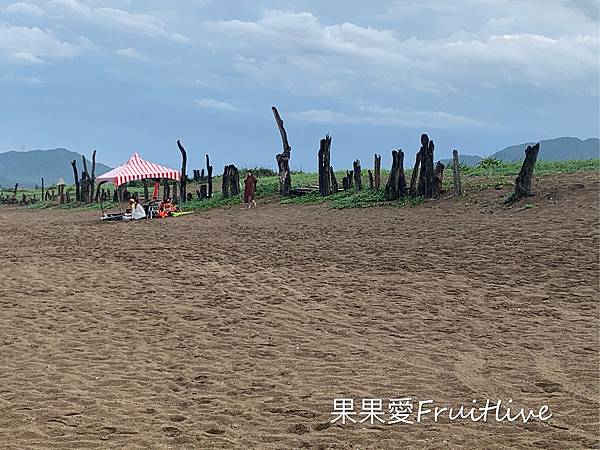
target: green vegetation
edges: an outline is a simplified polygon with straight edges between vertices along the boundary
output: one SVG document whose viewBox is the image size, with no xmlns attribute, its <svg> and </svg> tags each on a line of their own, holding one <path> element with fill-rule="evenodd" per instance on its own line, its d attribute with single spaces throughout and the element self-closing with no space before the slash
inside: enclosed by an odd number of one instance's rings
<svg viewBox="0 0 600 450">
<path fill-rule="evenodd" d="M 407 197 L 398 201 L 389 202 L 384 200 L 383 188 L 378 192 L 368 190 L 368 184 L 367 171 L 363 170 L 363 185 L 367 188 L 360 192 L 352 191 L 336 193 L 328 197 L 322 197 L 317 193 L 278 200 L 283 204 L 300 205 L 309 205 L 326 204 L 334 209 L 361 208 L 380 206 L 400 207 L 417 205 L 423 202 L 423 198 L 413 198 Z M 521 163 L 506 163 L 494 158 L 486 158 L 474 167 L 460 165 L 464 188 L 470 192 L 493 188 L 504 188 L 512 185 L 521 168 Z M 570 173 L 600 170 L 600 158 L 590 160 L 538 161 L 535 168 L 535 176 L 551 174 Z M 195 195 L 193 200 L 182 205 L 182 209 L 187 211 L 211 209 L 241 204 L 241 196 L 233 198 L 223 198 L 220 193 L 221 177 L 216 177 L 212 180 L 215 191 L 212 199 L 200 201 Z M 257 192 L 258 199 L 276 196 L 279 184 L 277 176 L 270 169 L 253 168 L 254 173 L 270 175 L 258 177 Z M 75 202 L 59 206 L 54 202 L 38 202 L 28 208 L 45 208 L 50 207 L 63 209 L 100 210 L 100 204 L 83 205 Z M 318 187 L 318 174 L 297 172 L 292 175 L 293 187 Z M 452 178 L 451 167 L 445 169 L 444 189 L 452 189 Z M 35 195 L 40 198 L 40 190 L 18 190 L 17 199 L 24 193 L 29 197 Z M 132 186 L 128 186 L 129 192 L 136 192 L 142 197 L 143 191 L 141 183 L 136 183 Z M 123 208 L 123 206 L 106 201 L 103 206 L 107 210 Z M 336 173 L 337 183 L 341 186 L 345 171 L 338 171 Z M 382 170 L 382 186 L 386 181 L 389 171 Z M 194 193 L 196 187 L 191 182 L 188 186 L 188 192 Z M 74 197 L 74 187 L 70 185 L 66 190 Z M 0 190 L 4 195 L 13 193 L 11 189 Z M 407 169 L 406 178 L 410 180 L 412 169 Z"/>
</svg>

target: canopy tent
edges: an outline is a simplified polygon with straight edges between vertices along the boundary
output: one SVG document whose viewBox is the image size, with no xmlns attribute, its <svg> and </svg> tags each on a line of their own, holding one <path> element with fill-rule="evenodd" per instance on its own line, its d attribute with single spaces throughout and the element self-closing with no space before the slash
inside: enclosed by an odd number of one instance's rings
<svg viewBox="0 0 600 450">
<path fill-rule="evenodd" d="M 145 160 L 140 157 L 138 153 L 134 153 L 126 163 L 96 178 L 96 182 L 113 182 L 116 187 L 133 180 L 139 180 L 151 178 L 157 178 L 170 179 L 180 181 L 181 175 L 180 171 L 168 168 Z"/>
</svg>

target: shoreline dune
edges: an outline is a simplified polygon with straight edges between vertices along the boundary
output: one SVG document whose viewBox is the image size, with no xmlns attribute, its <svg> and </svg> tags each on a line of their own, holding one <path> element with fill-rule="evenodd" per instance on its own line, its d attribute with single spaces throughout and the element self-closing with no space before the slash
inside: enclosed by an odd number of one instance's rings
<svg viewBox="0 0 600 450">
<path fill-rule="evenodd" d="M 534 184 L 533 208 L 503 208 L 497 201 L 506 191 L 486 190 L 461 200 L 445 199 L 416 207 L 333 210 L 323 206 L 296 206 L 268 203 L 250 211 L 237 207 L 206 211 L 178 218 L 130 223 L 99 223 L 99 212 L 40 211 L 11 207 L 0 208 L 0 243 L 4 256 L 0 271 L 0 440 L 9 448 L 378 448 L 463 446 L 467 448 L 586 448 L 598 446 L 599 213 L 597 173 L 537 177 Z M 406 425 L 330 424 L 334 398 L 347 398 L 359 403 L 365 398 L 433 400 L 435 405 L 470 407 L 472 399 L 508 402 L 531 410 L 548 404 L 553 416 L 548 422 L 509 423 L 457 421 Z"/>
</svg>

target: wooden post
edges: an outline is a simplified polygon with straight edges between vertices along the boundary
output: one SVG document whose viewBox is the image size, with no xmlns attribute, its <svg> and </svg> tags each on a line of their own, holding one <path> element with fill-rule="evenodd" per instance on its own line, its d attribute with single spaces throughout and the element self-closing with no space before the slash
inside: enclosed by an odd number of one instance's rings
<svg viewBox="0 0 600 450">
<path fill-rule="evenodd" d="M 177 140 L 177 144 L 182 157 L 181 173 L 181 177 L 179 185 L 179 198 L 181 199 L 181 203 L 185 202 L 187 198 L 186 192 L 187 184 L 187 176 L 186 172 L 187 158 L 187 154 L 185 149 L 179 140 Z"/>
<path fill-rule="evenodd" d="M 228 176 L 229 178 L 228 170 L 228 166 L 227 164 L 224 168 L 222 178 L 222 185 L 221 192 L 223 197 L 225 198 L 229 197 L 229 185 Z"/>
<path fill-rule="evenodd" d="M 360 162 L 357 158 L 353 163 L 353 173 L 355 185 L 357 191 L 361 191 L 362 189 L 362 173 L 361 164 Z"/>
<path fill-rule="evenodd" d="M 445 167 L 444 164 L 438 161 L 435 167 L 432 188 L 432 197 L 436 198 L 440 196 L 443 192 L 442 186 L 443 180 L 443 172 Z"/>
<path fill-rule="evenodd" d="M 223 197 L 236 196 L 240 195 L 239 174 L 239 170 L 233 165 L 228 165 L 224 167 L 222 186 L 222 193 Z"/>
<path fill-rule="evenodd" d="M 369 184 L 369 189 L 372 190 L 374 189 L 374 179 L 372 171 L 369 168 L 368 172 Z"/>
<path fill-rule="evenodd" d="M 527 197 L 532 195 L 531 188 L 531 184 L 537 157 L 539 152 L 540 144 L 538 143 L 533 146 L 528 146 L 525 151 L 525 158 L 524 160 L 518 176 L 515 181 L 515 192 L 507 199 L 506 203 L 514 202 L 522 198 Z"/>
<path fill-rule="evenodd" d="M 212 197 L 213 189 L 213 182 L 212 177 L 213 171 L 213 167 L 210 163 L 209 156 L 210 155 L 206 154 L 206 167 L 208 180 L 208 184 L 207 197 L 210 198 Z"/>
<path fill-rule="evenodd" d="M 144 198 L 146 203 L 150 202 L 149 201 L 149 190 L 147 182 L 147 179 L 143 179 L 142 181 L 144 190 Z"/>
<path fill-rule="evenodd" d="M 385 196 L 386 200 L 395 200 L 406 195 L 406 181 L 403 167 L 404 153 L 400 148 L 399 150 L 392 150 L 392 166 L 388 180 L 385 187 Z"/>
<path fill-rule="evenodd" d="M 337 193 L 339 190 L 339 188 L 337 180 L 335 174 L 335 172 L 332 166 L 330 166 L 330 172 L 331 188 L 331 192 L 333 193 Z"/>
<path fill-rule="evenodd" d="M 381 182 L 381 155 L 375 154 L 374 157 L 374 186 L 375 190 L 379 191 L 380 190 Z"/>
<path fill-rule="evenodd" d="M 430 140 L 427 134 L 421 134 L 421 143 L 422 145 L 420 150 L 421 156 L 421 167 L 419 172 L 419 176 L 417 188 L 417 195 L 432 198 L 434 171 L 434 165 L 433 161 L 434 153 L 434 144 L 432 140 Z"/>
<path fill-rule="evenodd" d="M 163 181 L 163 201 L 171 197 L 170 190 L 169 180 L 165 178 Z"/>
<path fill-rule="evenodd" d="M 453 150 L 453 156 L 452 165 L 453 171 L 454 193 L 456 195 L 462 195 L 462 188 L 460 174 L 459 156 L 457 150 Z"/>
<path fill-rule="evenodd" d="M 41 181 L 41 199 L 43 202 L 44 198 L 44 179 L 42 176 Z"/>
<path fill-rule="evenodd" d="M 282 153 L 276 155 L 279 172 L 279 193 L 283 196 L 289 196 L 291 191 L 291 175 L 289 167 L 289 161 L 291 157 L 291 148 L 288 142 L 287 134 L 285 130 L 283 121 L 280 116 L 276 108 L 273 105 L 272 109 L 280 134 L 282 141 L 283 149 Z"/>
<path fill-rule="evenodd" d="M 90 202 L 89 196 L 90 192 L 90 178 L 85 157 L 86 156 L 82 156 L 83 169 L 81 179 L 81 191 L 82 201 L 86 203 Z"/>
<path fill-rule="evenodd" d="M 179 203 L 178 193 L 177 186 L 178 188 L 178 183 L 175 181 L 173 181 L 172 186 L 172 202 L 175 203 Z"/>
<path fill-rule="evenodd" d="M 419 169 L 421 161 L 421 157 L 422 153 L 420 150 L 416 155 L 416 158 L 411 177 L 411 180 L 409 190 L 409 195 L 414 197 L 417 193 L 417 181 L 419 177 Z"/>
<path fill-rule="evenodd" d="M 73 160 L 71 163 L 73 169 L 75 185 L 75 193 L 76 201 L 81 201 L 81 196 L 79 178 L 78 171 L 76 165 L 76 160 Z"/>
<path fill-rule="evenodd" d="M 320 141 L 320 146 L 318 154 L 319 164 L 318 168 L 319 178 L 319 192 L 321 196 L 327 196 L 331 194 L 331 172 L 330 157 L 331 137 L 328 135 Z"/>
<path fill-rule="evenodd" d="M 89 191 L 90 202 L 92 202 L 94 198 L 94 194 L 96 177 L 95 173 L 96 169 L 96 150 L 93 150 L 92 157 L 92 169 L 90 178 L 89 182 L 90 184 Z"/>
</svg>

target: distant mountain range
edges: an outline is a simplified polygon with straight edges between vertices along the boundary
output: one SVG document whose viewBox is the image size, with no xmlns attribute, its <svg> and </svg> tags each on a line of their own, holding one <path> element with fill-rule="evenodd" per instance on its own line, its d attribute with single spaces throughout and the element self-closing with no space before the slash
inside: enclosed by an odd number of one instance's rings
<svg viewBox="0 0 600 450">
<path fill-rule="evenodd" d="M 538 156 L 538 160 L 548 161 L 596 159 L 600 158 L 600 139 L 596 138 L 590 138 L 583 140 L 573 137 L 561 137 L 559 138 L 540 141 L 540 150 Z M 506 162 L 516 162 L 524 160 L 526 146 L 535 144 L 532 142 L 507 147 L 488 156 Z M 484 158 L 476 155 L 460 155 L 459 151 L 459 161 L 464 164 L 469 166 L 476 165 Z M 447 159 L 441 161 L 446 164 L 451 161 Z"/>
<path fill-rule="evenodd" d="M 21 187 L 33 187 L 40 184 L 43 176 L 46 187 L 55 184 L 61 177 L 69 184 L 73 184 L 73 175 L 71 163 L 74 158 L 77 162 L 78 170 L 81 175 L 82 167 L 82 155 L 63 148 L 57 148 L 49 150 L 11 151 L 0 154 L 0 188 L 12 188 L 17 181 Z M 559 138 L 540 141 L 540 151 L 537 159 L 547 161 L 578 159 L 595 159 L 600 158 L 600 138 L 591 138 L 583 140 L 573 137 L 561 137 Z M 489 156 L 507 162 L 523 161 L 525 148 L 534 143 L 530 142 L 507 147 Z M 477 155 L 463 155 L 459 154 L 459 160 L 466 165 L 477 165 L 483 158 Z M 99 175 L 111 170 L 109 166 L 97 162 L 95 174 Z M 86 158 L 89 170 L 92 163 Z M 448 164 L 449 160 L 442 160 L 443 164 Z"/>
<path fill-rule="evenodd" d="M 42 176 L 46 186 L 54 185 L 61 177 L 68 184 L 74 184 L 71 161 L 76 159 L 79 175 L 82 170 L 82 155 L 63 148 L 58 148 L 47 150 L 19 151 L 11 151 L 0 154 L 0 188 L 12 188 L 18 182 L 20 187 L 26 187 L 30 188 L 41 185 Z M 96 162 L 96 176 L 111 170 L 109 166 Z M 91 172 L 91 162 L 86 158 L 88 168 Z"/>
</svg>

